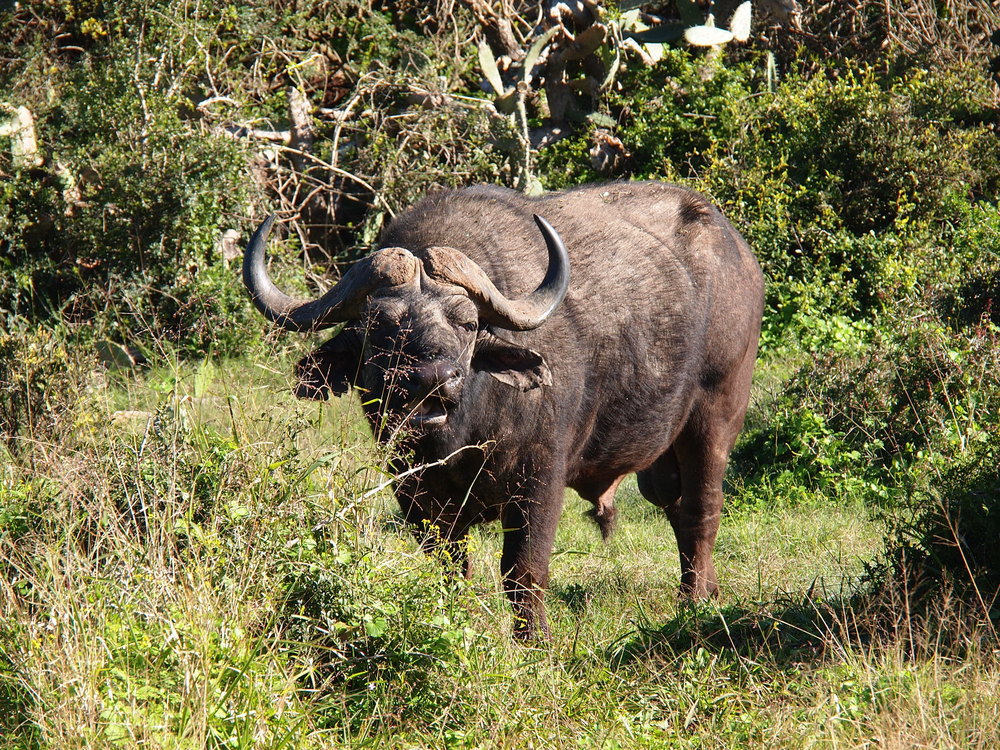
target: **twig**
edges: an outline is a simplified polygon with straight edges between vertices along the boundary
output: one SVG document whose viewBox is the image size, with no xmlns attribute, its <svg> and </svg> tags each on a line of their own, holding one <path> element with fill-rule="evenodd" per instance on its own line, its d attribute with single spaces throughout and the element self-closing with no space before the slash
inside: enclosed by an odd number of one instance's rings
<svg viewBox="0 0 1000 750">
<path fill-rule="evenodd" d="M 391 207 L 381 194 L 377 191 L 375 187 L 362 178 L 352 173 L 334 166 L 310 153 L 299 150 L 286 145 L 278 145 L 278 150 L 283 152 L 301 157 L 314 162 L 319 166 L 329 170 L 333 173 L 351 180 L 355 182 L 371 192 L 377 201 L 380 202 L 390 216 L 395 219 L 395 213 Z"/>
<path fill-rule="evenodd" d="M 399 480 L 429 468 L 445 465 L 452 458 L 458 454 L 468 449 L 482 447 L 477 445 L 466 445 L 455 450 L 443 458 L 429 463 L 419 465 L 395 475 L 391 478 L 380 484 L 376 487 L 367 491 L 360 496 L 362 501 L 377 494 Z"/>
</svg>

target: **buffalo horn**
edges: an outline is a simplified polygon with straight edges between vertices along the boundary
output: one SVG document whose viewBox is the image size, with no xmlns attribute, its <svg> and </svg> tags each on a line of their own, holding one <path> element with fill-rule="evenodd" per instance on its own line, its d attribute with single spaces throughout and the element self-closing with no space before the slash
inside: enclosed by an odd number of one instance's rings
<svg viewBox="0 0 1000 750">
<path fill-rule="evenodd" d="M 247 246 L 243 264 L 243 280 L 257 309 L 267 318 L 286 330 L 297 331 L 311 331 L 330 327 L 340 322 L 357 319 L 362 305 L 374 288 L 384 284 L 392 285 L 406 283 L 415 279 L 419 269 L 419 261 L 407 250 L 400 248 L 385 248 L 355 263 L 334 287 L 316 300 L 302 300 L 293 298 L 280 291 L 271 280 L 266 271 L 265 258 L 266 240 L 276 217 L 272 213 L 257 229 Z"/>
<path fill-rule="evenodd" d="M 542 217 L 534 215 L 534 219 L 543 235 L 548 251 L 548 269 L 541 283 L 531 294 L 516 300 L 510 300 L 499 291 L 478 264 L 454 248 L 434 247 L 427 249 L 424 263 L 427 274 L 434 279 L 463 287 L 477 305 L 482 319 L 489 324 L 508 330 L 529 330 L 539 327 L 555 311 L 566 295 L 570 278 L 570 264 L 568 254 L 560 237 L 554 228 Z"/>
</svg>

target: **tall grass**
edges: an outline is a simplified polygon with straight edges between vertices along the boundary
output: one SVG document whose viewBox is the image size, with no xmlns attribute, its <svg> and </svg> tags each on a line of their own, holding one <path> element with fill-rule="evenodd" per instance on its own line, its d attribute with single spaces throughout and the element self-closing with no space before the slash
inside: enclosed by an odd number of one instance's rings
<svg viewBox="0 0 1000 750">
<path fill-rule="evenodd" d="M 499 579 L 497 528 L 478 529 L 473 538 L 474 577 L 471 582 L 449 580 L 403 528 L 385 484 L 385 458 L 368 437 L 352 400 L 317 405 L 290 398 L 283 357 L 180 364 L 164 350 L 161 364 L 143 372 L 107 373 L 84 361 L 66 369 L 72 381 L 57 430 L 33 442 L 30 428 L 2 464 L 0 494 L 0 747 L 376 747 L 559 748 L 788 746 L 992 747 L 999 737 L 998 665 L 991 632 L 972 632 L 958 642 L 940 637 L 941 629 L 966 627 L 948 606 L 934 618 L 888 618 L 855 598 L 858 577 L 881 546 L 881 527 L 858 505 L 746 503 L 725 518 L 716 555 L 725 592 L 719 603 L 695 607 L 678 605 L 676 548 L 667 521 L 627 483 L 620 494 L 621 529 L 606 546 L 584 514 L 587 504 L 569 492 L 553 558 L 550 644 L 516 645 Z"/>
</svg>

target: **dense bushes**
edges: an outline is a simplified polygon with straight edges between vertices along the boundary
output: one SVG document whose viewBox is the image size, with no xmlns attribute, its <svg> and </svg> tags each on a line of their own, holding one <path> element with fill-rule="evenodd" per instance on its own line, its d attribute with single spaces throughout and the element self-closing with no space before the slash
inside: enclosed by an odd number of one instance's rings
<svg viewBox="0 0 1000 750">
<path fill-rule="evenodd" d="M 68 4 L 65 18 L 54 7 L 6 13 L 3 40 L 8 60 L 23 60 L 33 53 L 48 62 L 48 71 L 5 63 L 2 73 L 5 83 L 35 110 L 42 164 L 27 171 L 0 158 L 0 171 L 12 174 L 0 201 L 0 234 L 4 235 L 3 273 L 0 277 L 0 310 L 41 320 L 63 320 L 78 328 L 83 324 L 122 338 L 169 334 L 192 348 L 235 350 L 239 343 L 226 324 L 244 310 L 231 274 L 222 273 L 224 260 L 215 245 L 225 229 L 237 223 L 249 204 L 246 149 L 232 139 L 210 132 L 191 116 L 195 59 L 187 61 L 188 69 L 180 69 L 183 54 L 196 55 L 202 29 L 187 30 L 173 13 L 139 20 L 127 3 L 105 13 Z M 72 15 L 90 10 L 95 16 Z"/>
<path fill-rule="evenodd" d="M 869 500 L 901 497 L 936 478 L 940 471 L 953 461 L 975 452 L 1000 430 L 1000 389 L 995 374 L 1000 363 L 1000 330 L 987 320 L 969 329 L 953 330 L 930 312 L 909 315 L 886 330 L 876 328 L 861 345 L 839 350 L 831 348 L 798 369 L 774 401 L 763 406 L 772 414 L 766 423 L 752 425 L 738 452 L 736 461 L 759 477 L 786 479 L 791 487 L 841 497 L 854 492 Z M 863 489 L 853 484 L 866 478 Z"/>
<path fill-rule="evenodd" d="M 73 426 L 75 405 L 80 396 L 81 376 L 94 363 L 86 358 L 71 353 L 66 342 L 50 330 L 43 327 L 12 326 L 10 330 L 0 330 L 0 460 L 5 452 L 30 455 L 29 443 L 45 447 Z"/>
<path fill-rule="evenodd" d="M 303 11 L 281 4 L 187 6 L 162 0 L 156 3 L 45 3 L 0 14 L 0 84 L 33 112 L 40 146 L 37 165 L 14 165 L 7 150 L 0 151 L 0 314 L 67 323 L 79 334 L 101 333 L 138 344 L 167 336 L 191 351 L 237 353 L 258 325 L 249 325 L 250 312 L 223 241 L 226 230 L 245 231 L 266 198 L 305 214 L 295 233 L 306 252 L 323 261 L 359 240 L 370 241 L 387 207 L 408 203 L 431 182 L 477 181 L 492 177 L 496 161 L 480 157 L 492 141 L 490 119 L 473 108 L 450 111 L 414 108 L 415 118 L 396 119 L 414 89 L 446 72 L 432 62 L 440 37 L 411 28 L 411 13 L 395 16 L 347 3 L 322 3 Z M 290 137 L 290 87 L 312 94 L 311 133 L 298 142 Z M 379 206 L 356 238 L 364 219 L 359 200 Z M 368 191 L 369 179 L 382 185 L 379 202 Z M 414 157 L 400 160 L 400 141 L 409 144 Z M 347 105 L 348 129 L 334 107 Z M 328 246 L 316 256 L 317 239 Z"/>
<path fill-rule="evenodd" d="M 307 266 L 336 259 L 373 240 L 385 218 L 434 186 L 515 180 L 518 147 L 513 122 L 485 108 L 471 54 L 455 52 L 452 35 L 476 30 L 467 13 L 425 15 L 406 2 L 372 6 L 333 2 L 300 7 L 277 3 L 193 8 L 159 0 L 154 11 L 137 4 L 54 3 L 7 12 L 0 45 L 9 51 L 0 79 L 35 115 L 44 163 L 36 169 L 16 168 L 0 155 L 0 170 L 9 176 L 0 192 L 0 228 L 5 238 L 0 310 L 93 325 L 121 338 L 167 331 L 191 350 L 235 352 L 254 328 L 221 242 L 225 230 L 245 231 L 265 200 L 294 212 L 292 236 Z M 629 53 L 602 105 L 616 124 L 609 131 L 629 153 L 612 176 L 683 179 L 717 199 L 747 235 L 770 276 L 767 344 L 787 329 L 808 334 L 809 320 L 828 312 L 858 320 L 899 299 L 913 285 L 936 283 L 951 232 L 977 202 L 995 195 L 1000 185 L 992 84 L 982 63 L 953 61 L 927 69 L 902 56 L 899 67 L 878 68 L 844 58 L 823 64 L 782 51 L 784 75 L 776 84 L 763 49 L 751 47 L 716 56 L 670 48 L 654 66 Z M 538 154 L 537 174 L 550 189 L 602 177 L 588 152 L 606 131 L 586 122 Z M 305 95 L 308 113 L 296 117 L 293 90 Z M 537 116 L 547 112 L 543 96 L 531 104 Z"/>
<path fill-rule="evenodd" d="M 1000 535 L 1000 440 L 995 431 L 974 450 L 956 458 L 943 471 L 939 480 L 914 497 L 911 515 L 893 526 L 892 542 L 880 570 L 890 573 L 888 581 L 905 584 L 907 589 L 920 597 L 958 594 L 981 615 L 985 614 L 995 623 L 1000 617 L 1000 609 L 997 604 L 1000 593 L 1000 546 L 996 541 Z"/>
</svg>

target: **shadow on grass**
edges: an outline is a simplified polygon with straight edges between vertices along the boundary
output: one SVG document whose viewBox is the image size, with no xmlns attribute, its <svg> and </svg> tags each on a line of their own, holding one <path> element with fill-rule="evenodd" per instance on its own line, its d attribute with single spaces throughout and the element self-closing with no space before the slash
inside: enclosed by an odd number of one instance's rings
<svg viewBox="0 0 1000 750">
<path fill-rule="evenodd" d="M 654 661 L 670 661 L 703 651 L 784 669 L 820 661 L 829 655 L 876 651 L 891 645 L 901 646 L 910 657 L 947 654 L 958 657 L 975 652 L 991 652 L 999 641 L 994 611 L 968 595 L 967 587 L 935 581 L 934 589 L 929 589 L 915 577 L 909 581 L 903 579 L 877 582 L 868 577 L 860 589 L 833 595 L 817 595 L 812 591 L 799 595 L 784 595 L 767 602 L 744 603 L 718 607 L 710 603 L 684 605 L 675 617 L 662 624 L 642 623 L 611 646 L 607 655 L 612 668 Z"/>
<path fill-rule="evenodd" d="M 622 667 L 630 663 L 659 659 L 671 660 L 702 649 L 714 652 L 723 652 L 757 661 L 765 660 L 780 667 L 818 660 L 831 648 L 839 644 L 869 642 L 874 634 L 870 618 L 858 616 L 858 596 L 842 596 L 819 598 L 807 594 L 798 597 L 786 596 L 769 602 L 718 607 L 711 604 L 692 604 L 683 606 L 676 616 L 661 625 L 643 623 L 611 646 L 609 656 L 612 667 Z"/>
</svg>

